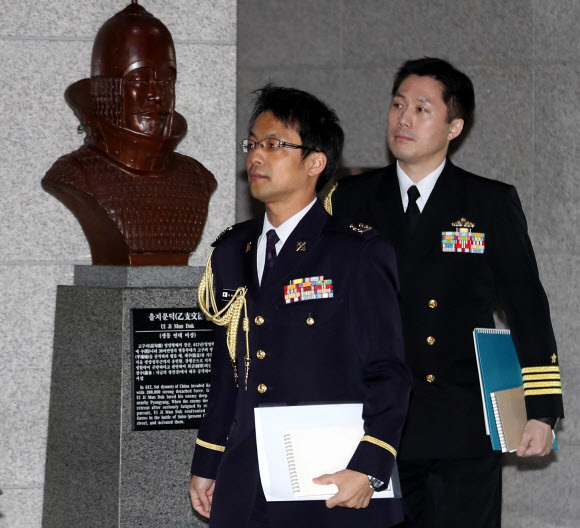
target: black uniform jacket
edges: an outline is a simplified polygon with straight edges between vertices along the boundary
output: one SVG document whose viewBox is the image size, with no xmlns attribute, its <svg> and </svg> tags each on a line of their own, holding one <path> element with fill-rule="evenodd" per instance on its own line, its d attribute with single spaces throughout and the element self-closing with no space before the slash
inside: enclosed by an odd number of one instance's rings
<svg viewBox="0 0 580 528">
<path fill-rule="evenodd" d="M 355 227 L 326 213 L 321 203 L 317 202 L 300 222 L 285 243 L 266 279 L 259 287 L 256 266 L 257 241 L 262 229 L 262 220 L 252 220 L 237 225 L 216 241 L 211 261 L 217 298 L 241 286 L 249 287 L 246 297 L 250 324 L 249 341 L 251 360 L 247 390 L 244 390 L 244 358 L 246 346 L 241 324 L 237 342 L 239 389 L 235 384 L 223 328 L 218 328 L 212 360 L 211 388 L 206 416 L 200 428 L 192 465 L 192 474 L 217 480 L 209 525 L 220 528 L 245 527 L 252 510 L 259 482 L 254 426 L 253 408 L 265 404 L 296 405 L 302 403 L 362 402 L 365 435 L 347 467 L 388 482 L 407 409 L 412 378 L 404 362 L 401 321 L 397 298 L 398 283 L 395 256 L 391 247 L 376 231 Z M 278 502 L 267 505 L 271 526 L 278 528 L 299 526 L 304 527 L 390 526 L 403 519 L 399 499 L 376 499 L 366 510 L 355 510 L 339 507 L 328 510 L 323 501 Z M 291 280 L 319 276 L 332 281 L 334 297 L 285 304 L 284 288 Z"/>
<path fill-rule="evenodd" d="M 412 371 L 414 380 L 408 415 L 401 442 L 399 459 L 452 458 L 478 456 L 491 451 L 491 442 L 486 435 L 472 331 L 475 327 L 494 328 L 493 311 L 499 307 L 505 312 L 522 368 L 535 367 L 523 379 L 534 380 L 524 385 L 528 417 L 563 417 L 561 389 L 556 348 L 547 299 L 541 284 L 524 214 L 515 187 L 477 176 L 460 169 L 448 160 L 412 233 L 407 231 L 395 165 L 340 181 L 325 203 L 333 214 L 364 222 L 378 229 L 390 240 L 397 254 L 400 279 L 400 302 L 404 332 L 406 359 Z M 471 232 L 484 234 L 484 251 L 480 253 L 446 252 L 442 251 L 442 234 L 456 231 L 455 223 L 462 218 L 473 225 Z"/>
</svg>

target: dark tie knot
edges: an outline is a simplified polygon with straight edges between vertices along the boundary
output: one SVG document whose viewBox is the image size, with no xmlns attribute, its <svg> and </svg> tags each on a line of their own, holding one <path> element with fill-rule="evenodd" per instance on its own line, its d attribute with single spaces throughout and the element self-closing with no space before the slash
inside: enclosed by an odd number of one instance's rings
<svg viewBox="0 0 580 528">
<path fill-rule="evenodd" d="M 272 268 L 277 255 L 275 245 L 280 240 L 274 229 L 270 229 L 266 234 L 267 239 L 265 257 L 265 261 L 262 278 L 263 282 L 269 272 Z"/>
<path fill-rule="evenodd" d="M 415 203 L 420 196 L 420 193 L 417 187 L 413 185 L 408 189 L 407 193 L 409 200 L 409 204 L 411 204 Z"/>
<path fill-rule="evenodd" d="M 270 246 L 275 246 L 276 243 L 280 240 L 275 230 L 274 229 L 270 229 L 266 234 L 267 240 L 267 245 Z"/>
</svg>

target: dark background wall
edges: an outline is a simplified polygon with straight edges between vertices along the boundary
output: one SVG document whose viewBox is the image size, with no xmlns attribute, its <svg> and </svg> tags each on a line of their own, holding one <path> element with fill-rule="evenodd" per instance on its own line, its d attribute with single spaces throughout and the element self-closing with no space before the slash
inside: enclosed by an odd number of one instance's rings
<svg viewBox="0 0 580 528">
<path fill-rule="evenodd" d="M 270 81 L 311 91 L 336 109 L 347 135 L 342 165 L 349 167 L 372 167 L 386 164 L 385 128 L 393 74 L 404 60 L 426 55 L 446 58 L 469 75 L 475 84 L 477 109 L 475 125 L 453 157 L 454 162 L 472 172 L 516 185 L 528 219 L 543 282 L 549 296 L 560 353 L 567 417 L 559 430 L 560 451 L 548 460 L 525 464 L 507 456 L 504 471 L 504 527 L 576 527 L 580 516 L 579 489 L 576 475 L 580 469 L 578 397 L 574 382 L 580 373 L 578 338 L 580 331 L 579 245 L 580 161 L 580 35 L 576 24 L 580 17 L 580 3 L 576 0 L 435 0 L 427 1 L 383 0 L 242 0 L 238 2 L 237 123 L 238 141 L 246 136 L 246 125 L 252 101 L 251 91 Z M 244 156 L 238 152 L 237 221 L 243 220 L 255 214 L 247 197 L 247 186 L 243 178 Z"/>
</svg>

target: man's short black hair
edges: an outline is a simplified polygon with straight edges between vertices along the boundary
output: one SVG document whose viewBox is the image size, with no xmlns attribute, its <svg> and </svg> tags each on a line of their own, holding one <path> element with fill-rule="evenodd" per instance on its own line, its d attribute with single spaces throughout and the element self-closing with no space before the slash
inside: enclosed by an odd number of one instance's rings
<svg viewBox="0 0 580 528">
<path fill-rule="evenodd" d="M 428 76 L 440 82 L 443 86 L 443 100 L 447 106 L 447 118 L 449 123 L 456 118 L 463 119 L 466 126 L 471 125 L 475 107 L 475 99 L 473 85 L 468 76 L 443 59 L 428 57 L 406 61 L 400 68 L 395 76 L 392 91 L 392 96 L 396 94 L 402 82 L 411 75 Z"/>
<path fill-rule="evenodd" d="M 303 160 L 314 150 L 325 153 L 327 160 L 326 166 L 317 181 L 316 190 L 320 191 L 334 174 L 341 156 L 344 140 L 344 134 L 335 111 L 313 95 L 303 91 L 291 88 L 278 87 L 270 83 L 254 92 L 257 96 L 251 116 L 248 129 L 250 133 L 258 116 L 263 113 L 269 111 L 286 127 L 295 130 L 300 136 L 302 144 L 313 149 L 301 151 Z"/>
</svg>

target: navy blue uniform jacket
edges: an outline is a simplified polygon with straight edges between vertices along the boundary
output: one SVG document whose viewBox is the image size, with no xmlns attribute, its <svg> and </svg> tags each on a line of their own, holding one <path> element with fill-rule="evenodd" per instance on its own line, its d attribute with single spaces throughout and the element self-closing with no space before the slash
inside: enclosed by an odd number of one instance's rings
<svg viewBox="0 0 580 528">
<path fill-rule="evenodd" d="M 383 233 L 392 242 L 397 255 L 400 273 L 400 300 L 405 339 L 406 359 L 412 371 L 414 380 L 407 421 L 401 441 L 400 460 L 479 457 L 491 451 L 491 442 L 486 435 L 472 331 L 475 327 L 494 328 L 493 311 L 499 309 L 504 310 L 523 371 L 528 418 L 563 417 L 559 366 L 547 299 L 541 284 L 524 214 L 515 187 L 471 174 L 455 166 L 448 159 L 412 234 L 408 236 L 395 165 L 340 181 L 329 200 L 333 213 L 367 223 Z M 484 253 L 454 253 L 442 251 L 442 233 L 457 230 L 452 224 L 463 218 L 474 224 L 472 231 L 486 234 Z"/>
<path fill-rule="evenodd" d="M 211 388 L 206 416 L 200 428 L 192 464 L 192 474 L 217 480 L 209 525 L 216 528 L 244 527 L 250 517 L 259 483 L 253 412 L 254 407 L 264 404 L 288 404 L 335 402 L 362 402 L 365 435 L 347 467 L 387 482 L 392 470 L 407 409 L 411 378 L 404 361 L 401 321 L 397 298 L 398 283 L 394 253 L 390 245 L 375 231 L 357 232 L 346 223 L 327 214 L 318 201 L 300 222 L 285 243 L 268 276 L 259 287 L 256 266 L 257 241 L 262 229 L 262 220 L 251 220 L 235 226 L 216 242 L 212 260 L 216 298 L 225 291 L 247 286 L 251 364 L 247 391 L 243 389 L 245 338 L 240 327 L 237 350 L 240 387 L 236 388 L 223 328 L 218 328 L 212 360 Z M 268 503 L 268 514 L 272 527 L 298 527 L 389 526 L 403 520 L 399 499 L 377 499 L 362 511 L 339 507 L 328 510 L 323 501 L 282 502 Z M 293 279 L 322 276 L 333 281 L 334 297 L 285 304 L 284 287 Z M 256 390 L 261 383 L 266 387 L 265 393 Z"/>
</svg>

